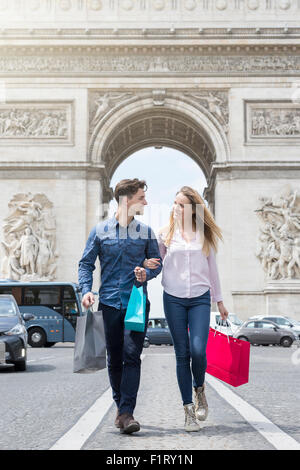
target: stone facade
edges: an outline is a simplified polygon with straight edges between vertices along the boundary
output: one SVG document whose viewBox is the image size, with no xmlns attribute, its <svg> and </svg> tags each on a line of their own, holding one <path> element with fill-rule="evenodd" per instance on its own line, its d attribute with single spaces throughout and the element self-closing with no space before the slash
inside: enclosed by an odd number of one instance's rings
<svg viewBox="0 0 300 470">
<path fill-rule="evenodd" d="M 112 199 L 110 180 L 117 166 L 133 152 L 147 146 L 168 146 L 183 151 L 198 163 L 207 178 L 206 198 L 224 234 L 224 243 L 220 243 L 217 257 L 226 307 L 243 318 L 260 313 L 283 313 L 300 319 L 300 283 L 298 257 L 298 230 L 300 161 L 299 156 L 300 124 L 300 1 L 282 0 L 0 0 L 0 165 L 1 187 L 0 214 L 1 265 L 2 272 L 12 274 L 12 266 L 19 270 L 19 275 L 32 275 L 30 264 L 26 264 L 9 234 L 15 232 L 7 227 L 12 202 L 17 200 L 23 209 L 36 209 L 39 218 L 43 212 L 35 198 L 41 194 L 51 207 L 54 223 L 55 249 L 52 235 L 39 232 L 44 252 L 44 271 L 34 273 L 42 278 L 77 281 L 77 264 L 90 229 L 106 213 L 100 205 Z M 21 210 L 11 225 L 22 224 L 15 241 L 20 243 L 27 227 Z M 278 203 L 277 194 L 285 194 Z M 23 247 L 33 242 L 29 237 Z"/>
</svg>

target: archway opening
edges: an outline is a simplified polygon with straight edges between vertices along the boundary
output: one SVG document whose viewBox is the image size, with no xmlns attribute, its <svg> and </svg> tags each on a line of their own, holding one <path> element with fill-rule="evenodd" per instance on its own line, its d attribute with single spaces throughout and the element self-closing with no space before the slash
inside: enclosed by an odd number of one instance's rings
<svg viewBox="0 0 300 470">
<path fill-rule="evenodd" d="M 168 223 L 170 211 L 173 203 L 176 192 L 184 185 L 190 186 L 197 190 L 202 197 L 204 189 L 207 185 L 207 181 L 204 173 L 198 164 L 186 154 L 173 148 L 161 146 L 147 147 L 132 154 L 124 160 L 120 164 L 115 171 L 111 179 L 110 186 L 114 189 L 117 183 L 121 180 L 127 178 L 137 178 L 146 180 L 148 188 L 146 195 L 147 205 L 143 216 L 137 216 L 137 219 L 152 227 L 157 236 L 159 229 Z M 161 274 L 158 278 L 151 280 L 148 285 L 149 296 L 152 307 L 150 317 L 164 316 L 162 302 L 162 297 Z M 109 218 L 113 215 L 117 208 L 117 204 L 115 200 L 111 200 L 109 208 Z"/>
<path fill-rule="evenodd" d="M 141 220 L 145 223 L 152 225 L 154 230 L 158 229 L 163 222 L 164 211 L 161 211 L 160 218 L 154 212 L 160 209 L 158 206 L 163 206 L 162 209 L 168 207 L 169 210 L 173 202 L 175 194 L 182 186 L 187 185 L 196 189 L 203 198 L 204 189 L 207 185 L 207 181 L 204 173 L 198 164 L 188 156 L 182 152 L 172 148 L 163 146 L 151 146 L 135 152 L 128 157 L 118 166 L 113 175 L 110 182 L 110 186 L 114 189 L 117 183 L 121 180 L 127 178 L 137 178 L 146 180 L 148 188 L 146 196 L 148 204 L 145 209 L 145 213 Z M 109 208 L 109 215 L 113 215 L 117 207 L 116 200 L 111 200 Z"/>
</svg>

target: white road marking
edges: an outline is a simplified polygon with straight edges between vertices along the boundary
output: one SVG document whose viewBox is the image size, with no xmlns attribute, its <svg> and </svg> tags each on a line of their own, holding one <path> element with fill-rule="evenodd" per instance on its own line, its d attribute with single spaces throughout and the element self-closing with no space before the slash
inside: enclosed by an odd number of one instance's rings
<svg viewBox="0 0 300 470">
<path fill-rule="evenodd" d="M 27 363 L 36 362 L 38 362 L 42 360 L 49 359 L 55 359 L 55 357 L 54 356 L 51 356 L 47 357 L 42 357 L 37 359 L 27 360 Z"/>
<path fill-rule="evenodd" d="M 105 415 L 113 404 L 111 387 L 104 392 L 88 410 L 67 433 L 60 438 L 49 450 L 80 450 L 89 437 L 100 424 Z"/>
<path fill-rule="evenodd" d="M 114 403 L 110 386 L 81 417 L 74 426 L 53 445 L 49 450 L 80 450 L 89 437 L 101 423 L 104 417 Z M 145 354 L 141 354 L 141 360 L 144 360 Z"/>
<path fill-rule="evenodd" d="M 256 429 L 264 438 L 274 446 L 276 450 L 300 450 L 300 443 L 287 434 L 283 431 L 255 408 L 229 389 L 229 388 L 213 377 L 207 374 L 205 380 L 216 390 L 218 394 L 242 415 L 250 425 Z"/>
</svg>

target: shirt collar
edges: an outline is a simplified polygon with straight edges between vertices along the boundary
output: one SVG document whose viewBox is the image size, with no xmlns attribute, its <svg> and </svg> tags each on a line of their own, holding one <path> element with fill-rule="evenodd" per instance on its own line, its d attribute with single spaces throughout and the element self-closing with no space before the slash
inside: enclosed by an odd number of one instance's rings
<svg viewBox="0 0 300 470">
<path fill-rule="evenodd" d="M 116 218 L 116 213 L 114 213 L 114 214 L 108 221 L 108 225 L 112 228 L 114 228 L 119 225 L 119 221 Z M 133 217 L 132 221 L 131 221 L 127 227 L 130 228 L 128 227 L 136 226 L 138 223 L 138 221 Z"/>
</svg>

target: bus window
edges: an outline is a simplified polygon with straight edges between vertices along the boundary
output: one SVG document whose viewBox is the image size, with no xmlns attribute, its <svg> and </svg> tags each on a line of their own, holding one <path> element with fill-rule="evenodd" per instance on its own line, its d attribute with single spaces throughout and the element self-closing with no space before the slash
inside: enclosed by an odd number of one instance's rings
<svg viewBox="0 0 300 470">
<path fill-rule="evenodd" d="M 77 317 L 79 316 L 79 311 L 78 306 L 76 301 L 64 301 L 63 313 L 64 317 L 64 323 L 66 320 L 69 321 L 75 330 L 76 328 Z M 66 325 L 65 322 L 64 325 Z"/>
<path fill-rule="evenodd" d="M 52 287 L 43 286 L 39 287 L 24 287 L 24 305 L 60 305 L 60 287 Z"/>
<path fill-rule="evenodd" d="M 5 287 L 1 286 L 0 289 L 0 294 L 12 295 L 12 287 Z"/>
<path fill-rule="evenodd" d="M 70 300 L 76 300 L 76 295 L 74 290 L 75 289 L 70 286 L 65 286 L 64 289 L 64 299 L 65 301 Z"/>
<path fill-rule="evenodd" d="M 22 291 L 21 287 L 2 287 L 1 285 L 0 290 L 0 294 L 6 294 L 13 295 L 18 305 L 22 305 Z"/>
<path fill-rule="evenodd" d="M 12 294 L 14 297 L 16 301 L 19 306 L 22 305 L 22 288 L 20 287 L 12 287 Z"/>
</svg>

